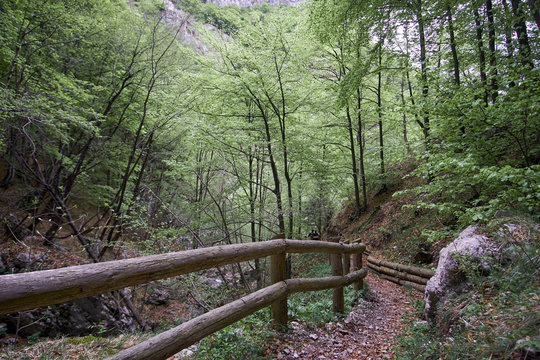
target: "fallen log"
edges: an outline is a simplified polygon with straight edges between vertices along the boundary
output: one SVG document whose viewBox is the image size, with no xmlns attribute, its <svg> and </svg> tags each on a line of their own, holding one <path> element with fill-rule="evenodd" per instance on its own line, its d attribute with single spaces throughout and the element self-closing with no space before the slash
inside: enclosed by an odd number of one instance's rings
<svg viewBox="0 0 540 360">
<path fill-rule="evenodd" d="M 374 267 L 376 267 L 373 265 L 368 263 L 368 266 L 373 273 L 382 278 L 392 282 L 398 285 L 404 285 L 409 286 L 421 292 L 425 292 L 425 286 L 423 285 L 408 281 L 390 276 L 383 273 L 378 272 Z"/>
<path fill-rule="evenodd" d="M 397 278 L 398 278 L 412 282 L 422 285 L 426 285 L 429 279 L 404 272 L 402 272 L 392 269 L 386 267 L 381 265 L 381 266 L 372 265 L 372 266 L 376 266 L 376 270 L 381 273 Z"/>
<path fill-rule="evenodd" d="M 429 279 L 434 275 L 434 271 L 428 269 L 412 266 L 394 263 L 389 262 L 382 260 L 377 259 L 371 256 L 367 256 L 367 261 L 379 266 L 384 266 L 391 269 L 403 271 L 408 273 Z"/>
</svg>

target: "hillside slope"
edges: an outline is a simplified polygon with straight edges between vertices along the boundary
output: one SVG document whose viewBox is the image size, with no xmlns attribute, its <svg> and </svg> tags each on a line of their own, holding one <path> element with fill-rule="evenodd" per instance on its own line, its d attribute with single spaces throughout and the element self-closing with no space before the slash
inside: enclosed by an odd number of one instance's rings
<svg viewBox="0 0 540 360">
<path fill-rule="evenodd" d="M 367 209 L 356 219 L 351 219 L 354 204 L 346 203 L 332 218 L 328 232 L 330 236 L 335 235 L 343 236 L 348 241 L 360 241 L 366 244 L 369 250 L 390 260 L 399 262 L 416 264 L 433 265 L 439 250 L 443 247 L 459 232 L 455 219 L 442 217 L 432 210 L 427 211 L 416 208 L 415 203 L 424 195 L 397 195 L 398 192 L 412 188 L 421 184 L 422 180 L 410 174 L 418 164 L 412 160 L 395 166 L 391 169 L 393 176 L 389 180 L 386 190 L 375 189 L 371 191 Z"/>
</svg>

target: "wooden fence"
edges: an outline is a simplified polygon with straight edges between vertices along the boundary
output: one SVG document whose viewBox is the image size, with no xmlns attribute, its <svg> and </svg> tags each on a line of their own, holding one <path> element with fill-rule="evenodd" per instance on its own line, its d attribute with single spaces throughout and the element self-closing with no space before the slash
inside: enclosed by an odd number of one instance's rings
<svg viewBox="0 0 540 360">
<path fill-rule="evenodd" d="M 113 261 L 75 266 L 57 269 L 0 276 L 0 315 L 64 302 L 107 292 L 152 281 L 233 263 L 271 256 L 270 267 L 272 285 L 202 315 L 130 348 L 120 352 L 108 359 L 165 359 L 205 337 L 267 306 L 272 305 L 272 321 L 275 327 L 287 327 L 287 296 L 293 293 L 320 290 L 334 288 L 333 309 L 337 312 L 344 312 L 343 286 L 354 283 L 356 289 L 361 288 L 361 282 L 368 272 L 362 268 L 361 256 L 366 246 L 362 244 L 349 245 L 317 241 L 279 239 L 264 242 L 228 245 Z M 332 262 L 332 276 L 327 278 L 305 279 L 285 279 L 286 253 L 306 253 L 308 252 L 330 253 Z M 353 272 L 348 274 L 351 254 L 353 254 Z"/>
<path fill-rule="evenodd" d="M 371 256 L 367 256 L 367 267 L 381 277 L 400 285 L 407 285 L 419 291 L 424 292 L 427 282 L 435 273 L 431 270 L 419 267 L 412 266 L 389 262 L 377 259 Z"/>
</svg>

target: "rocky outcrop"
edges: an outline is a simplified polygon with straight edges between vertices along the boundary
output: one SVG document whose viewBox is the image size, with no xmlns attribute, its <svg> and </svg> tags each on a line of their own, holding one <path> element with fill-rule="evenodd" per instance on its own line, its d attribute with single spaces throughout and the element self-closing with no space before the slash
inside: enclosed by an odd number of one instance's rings
<svg viewBox="0 0 540 360">
<path fill-rule="evenodd" d="M 7 235 L 17 240 L 21 240 L 27 237 L 32 235 L 32 233 L 14 214 L 8 213 L 6 214 L 0 213 L 0 222 L 2 222 L 4 226 L 4 230 Z"/>
<path fill-rule="evenodd" d="M 484 235 L 480 234 L 476 226 L 470 226 L 460 234 L 458 238 L 440 251 L 439 261 L 437 269 L 434 276 L 429 280 L 426 286 L 425 297 L 426 302 L 425 313 L 426 318 L 431 325 L 437 324 L 439 311 L 447 300 L 453 296 L 462 292 L 467 288 L 467 270 L 474 270 L 482 272 L 488 272 L 492 266 L 497 250 L 496 246 Z"/>
<path fill-rule="evenodd" d="M 303 0 L 209 0 L 205 2 L 216 4 L 222 6 L 231 5 L 235 6 L 250 7 L 255 5 L 259 5 L 265 3 L 275 6 L 280 4 L 289 5 L 294 5 L 303 2 Z"/>
<path fill-rule="evenodd" d="M 58 335 L 83 336 L 94 333 L 105 334 L 113 334 L 125 331 L 134 331 L 137 327 L 128 309 L 122 306 L 111 296 L 99 295 L 45 308 L 10 314 L 0 318 L 0 323 L 4 323 L 8 333 L 26 337 L 34 335 L 53 337 Z"/>
<path fill-rule="evenodd" d="M 134 331 L 136 327 L 132 314 L 114 294 L 88 297 L 61 304 L 10 314 L 0 317 L 0 323 L 4 324 L 8 334 L 26 337 L 34 335 L 54 337 L 58 335 L 79 336 L 98 333 L 103 334 L 111 334 L 126 331 Z M 0 253 L 0 273 L 20 273 L 46 269 L 47 256 L 44 252 L 34 251 L 33 253 L 23 252 L 9 256 L 5 253 Z"/>
<path fill-rule="evenodd" d="M 166 290 L 160 289 L 156 289 L 145 301 L 146 304 L 157 305 L 155 306 L 167 305 L 169 304 L 169 300 L 171 296 Z"/>
</svg>

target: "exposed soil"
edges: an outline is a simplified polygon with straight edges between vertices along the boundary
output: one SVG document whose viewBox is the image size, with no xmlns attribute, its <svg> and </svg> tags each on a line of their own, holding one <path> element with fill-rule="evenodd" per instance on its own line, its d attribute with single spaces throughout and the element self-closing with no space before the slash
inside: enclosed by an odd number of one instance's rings
<svg viewBox="0 0 540 360">
<path fill-rule="evenodd" d="M 277 337 L 269 352 L 276 354 L 276 359 L 345 359 L 349 360 L 364 359 L 389 359 L 394 358 L 393 350 L 397 342 L 397 337 L 404 328 L 403 315 L 413 311 L 412 303 L 415 298 L 422 299 L 423 295 L 417 292 L 408 293 L 405 289 L 378 277 L 370 273 L 366 278 L 369 290 L 368 295 L 365 299 L 361 299 L 358 304 L 345 319 L 336 323 L 330 323 L 314 328 L 309 328 L 305 323 L 292 322 L 290 332 Z"/>
</svg>

